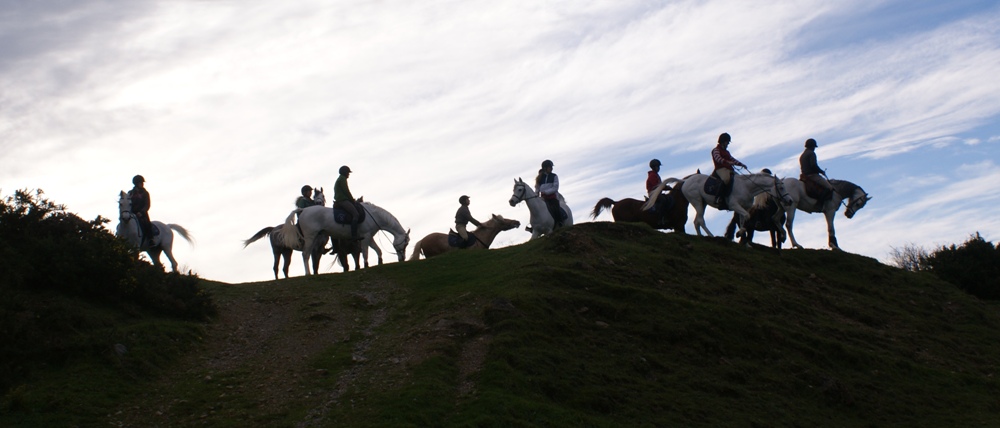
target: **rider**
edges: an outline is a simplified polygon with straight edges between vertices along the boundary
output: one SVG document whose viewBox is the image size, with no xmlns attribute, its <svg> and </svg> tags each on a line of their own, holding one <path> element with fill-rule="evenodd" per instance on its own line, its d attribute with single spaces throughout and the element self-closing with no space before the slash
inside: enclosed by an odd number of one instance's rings
<svg viewBox="0 0 1000 428">
<path fill-rule="evenodd" d="M 726 204 L 726 199 L 731 191 L 732 187 L 733 175 L 735 172 L 734 166 L 739 166 L 743 168 L 747 168 L 745 164 L 732 157 L 727 148 L 731 141 L 731 136 L 727 133 L 723 133 L 719 136 L 717 145 L 711 152 L 715 169 L 715 174 L 723 181 L 723 185 L 719 192 L 716 202 L 720 209 L 727 209 Z"/>
<path fill-rule="evenodd" d="M 334 200 L 333 207 L 342 209 L 351 215 L 350 223 L 352 239 L 357 240 L 359 239 L 357 234 L 359 215 L 355 200 L 350 191 L 348 186 L 347 179 L 352 171 L 345 165 L 340 167 L 339 172 L 339 176 L 335 183 L 334 190 Z"/>
<path fill-rule="evenodd" d="M 818 145 L 814 139 L 811 138 L 805 141 L 805 148 L 799 159 L 801 174 L 801 180 L 804 182 L 811 182 L 824 189 L 817 199 L 816 211 L 821 211 L 824 204 L 832 195 L 834 189 L 825 176 L 825 171 L 818 166 L 815 149 Z"/>
<path fill-rule="evenodd" d="M 558 196 L 559 186 L 558 176 L 552 172 L 554 164 L 551 160 L 545 160 L 541 165 L 541 169 L 537 178 L 536 176 L 536 193 L 544 200 L 551 215 L 554 221 L 554 228 L 560 227 L 562 223 Z"/>
<path fill-rule="evenodd" d="M 646 191 L 647 195 L 656 187 L 661 184 L 662 180 L 657 172 L 660 170 L 661 162 L 657 159 L 652 159 L 649 163 L 650 171 L 648 171 L 646 183 Z"/>
<path fill-rule="evenodd" d="M 313 189 L 308 185 L 304 185 L 301 189 L 301 196 L 297 198 L 295 204 L 297 208 L 301 209 L 318 204 L 310 197 Z"/>
<path fill-rule="evenodd" d="M 148 213 L 150 206 L 150 196 L 148 192 L 144 187 L 144 177 L 140 175 L 135 175 L 132 180 L 134 188 L 129 191 L 127 195 L 130 201 L 131 210 L 138 220 L 143 236 L 143 240 L 147 243 L 149 247 L 153 247 L 152 225 Z"/>
<path fill-rule="evenodd" d="M 463 249 L 468 239 L 467 223 L 471 222 L 478 227 L 482 226 L 480 222 L 473 218 L 469 209 L 470 199 L 468 195 L 464 195 L 459 198 L 460 206 L 455 215 L 456 231 L 461 238 L 461 246 Z"/>
</svg>

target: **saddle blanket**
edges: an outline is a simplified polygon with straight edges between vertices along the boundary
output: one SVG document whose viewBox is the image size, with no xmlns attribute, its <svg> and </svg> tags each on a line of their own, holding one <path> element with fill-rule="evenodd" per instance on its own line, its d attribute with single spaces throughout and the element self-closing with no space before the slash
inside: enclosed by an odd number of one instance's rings
<svg viewBox="0 0 1000 428">
<path fill-rule="evenodd" d="M 339 208 L 333 208 L 334 214 L 334 219 L 336 223 L 350 225 L 352 218 L 351 214 L 346 211 Z M 358 210 L 360 218 L 357 223 L 360 223 L 364 221 L 366 211 L 359 208 Z"/>
<path fill-rule="evenodd" d="M 462 248 L 466 248 L 475 244 L 476 240 L 475 236 L 471 233 L 469 233 L 468 239 L 463 243 L 461 238 L 458 233 L 450 230 L 448 236 L 448 242 L 449 246 L 453 247 Z"/>
</svg>

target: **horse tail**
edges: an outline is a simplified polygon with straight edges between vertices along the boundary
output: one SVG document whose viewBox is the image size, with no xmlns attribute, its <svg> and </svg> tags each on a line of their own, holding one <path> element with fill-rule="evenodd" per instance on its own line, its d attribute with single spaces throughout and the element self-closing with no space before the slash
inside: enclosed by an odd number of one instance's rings
<svg viewBox="0 0 1000 428">
<path fill-rule="evenodd" d="M 422 244 L 423 238 L 415 243 L 413 248 L 412 255 L 409 261 L 415 261 L 420 259 L 420 257 L 422 250 Z"/>
<path fill-rule="evenodd" d="M 271 231 L 275 229 L 274 227 L 270 226 L 262 229 L 250 238 L 244 241 L 244 248 L 246 248 L 249 244 L 254 242 L 268 235 Z"/>
<path fill-rule="evenodd" d="M 183 227 L 179 225 L 175 224 L 168 224 L 167 226 L 171 229 L 177 232 L 180 236 L 193 245 L 194 243 L 192 238 L 187 230 Z"/>
<path fill-rule="evenodd" d="M 286 219 L 282 228 L 284 232 L 282 237 L 285 246 L 289 248 L 295 248 L 300 245 L 300 241 L 303 239 L 302 232 L 297 228 L 295 224 L 296 211 L 291 212 L 290 214 Z"/>
<path fill-rule="evenodd" d="M 602 210 L 609 209 L 615 204 L 615 201 L 606 197 L 599 200 L 595 205 L 593 209 L 591 214 L 591 218 L 594 219 L 600 214 Z"/>
<path fill-rule="evenodd" d="M 676 182 L 680 182 L 683 183 L 683 180 L 671 177 L 666 179 L 649 192 L 648 199 L 640 208 L 642 211 L 646 211 L 654 206 L 656 201 L 661 193 L 667 186 Z"/>
</svg>

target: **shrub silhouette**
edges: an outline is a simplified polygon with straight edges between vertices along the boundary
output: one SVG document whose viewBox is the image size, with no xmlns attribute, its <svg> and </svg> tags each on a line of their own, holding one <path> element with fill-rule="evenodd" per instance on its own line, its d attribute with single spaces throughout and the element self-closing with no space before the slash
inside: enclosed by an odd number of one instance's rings
<svg viewBox="0 0 1000 428">
<path fill-rule="evenodd" d="M 927 270 L 933 273 L 943 280 L 950 282 L 968 293 L 980 298 L 990 300 L 1000 300 L 1000 245 L 995 246 L 981 237 L 978 232 L 960 246 L 943 246 L 926 258 L 923 264 Z"/>
<path fill-rule="evenodd" d="M 103 227 L 109 220 L 99 216 L 90 222 L 82 219 L 43 197 L 43 191 L 17 190 L 14 195 L 0 199 L 0 277 L 0 392 L 27 374 L 33 365 L 57 363 L 81 352 L 96 352 L 81 347 L 79 338 L 91 332 L 109 328 L 113 321 L 96 319 L 87 308 L 98 307 L 120 317 L 158 316 L 194 320 L 206 319 L 217 312 L 211 298 L 199 285 L 199 278 L 194 275 L 169 274 L 139 259 L 137 251 Z"/>
</svg>

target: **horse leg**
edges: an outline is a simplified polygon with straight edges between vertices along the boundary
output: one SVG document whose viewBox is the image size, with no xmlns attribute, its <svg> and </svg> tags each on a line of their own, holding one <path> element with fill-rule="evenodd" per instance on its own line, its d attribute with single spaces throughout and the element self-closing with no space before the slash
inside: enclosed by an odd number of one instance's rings
<svg viewBox="0 0 1000 428">
<path fill-rule="evenodd" d="M 303 236 L 304 244 L 302 250 L 302 257 L 304 270 L 307 277 L 310 273 L 309 259 L 313 251 L 313 247 L 316 241 L 313 237 L 309 237 Z"/>
<path fill-rule="evenodd" d="M 172 251 L 168 248 L 167 248 L 163 250 L 164 255 L 165 254 L 169 261 L 171 265 L 172 271 L 175 272 L 177 271 L 177 264 L 172 254 Z M 157 260 L 159 257 L 159 255 L 157 255 Z"/>
<path fill-rule="evenodd" d="M 292 260 L 293 250 L 289 248 L 285 248 L 287 249 L 282 250 L 279 257 L 281 257 L 284 259 L 282 271 L 286 280 L 289 276 L 289 268 Z M 277 271 L 276 276 L 277 278 Z"/>
<path fill-rule="evenodd" d="M 361 269 L 360 258 L 360 250 L 353 252 L 353 257 L 356 269 L 357 270 Z M 365 264 L 365 268 L 368 268 L 367 264 Z"/>
<path fill-rule="evenodd" d="M 834 224 L 835 210 L 829 210 L 824 212 L 826 219 L 828 227 L 828 232 L 829 240 L 828 244 L 831 249 L 836 250 L 840 250 L 837 241 L 835 234 Z"/>
<path fill-rule="evenodd" d="M 787 232 L 787 235 L 791 242 L 792 247 L 798 249 L 804 248 L 800 245 L 799 245 L 794 236 L 793 229 L 793 223 L 796 209 L 795 205 L 786 210 L 786 215 L 785 228 Z"/>
</svg>

